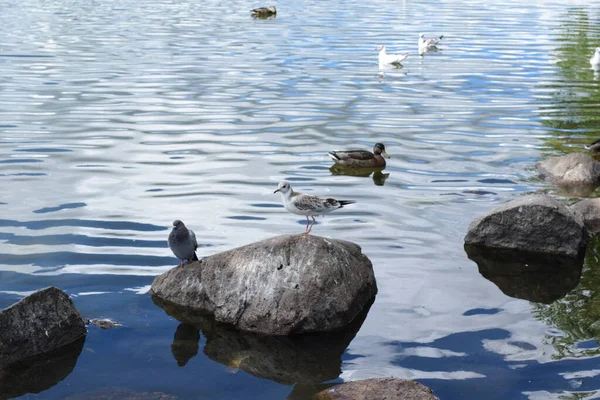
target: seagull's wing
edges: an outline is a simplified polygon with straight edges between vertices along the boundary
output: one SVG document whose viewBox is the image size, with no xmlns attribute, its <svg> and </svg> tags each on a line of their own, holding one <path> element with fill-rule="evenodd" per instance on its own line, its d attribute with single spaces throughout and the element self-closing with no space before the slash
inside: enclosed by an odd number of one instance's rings
<svg viewBox="0 0 600 400">
<path fill-rule="evenodd" d="M 293 198 L 292 201 L 294 205 L 297 209 L 301 211 L 314 212 L 319 214 L 325 212 L 326 213 L 341 206 L 335 199 L 325 199 L 310 195 L 305 194 L 301 194 Z"/>
</svg>

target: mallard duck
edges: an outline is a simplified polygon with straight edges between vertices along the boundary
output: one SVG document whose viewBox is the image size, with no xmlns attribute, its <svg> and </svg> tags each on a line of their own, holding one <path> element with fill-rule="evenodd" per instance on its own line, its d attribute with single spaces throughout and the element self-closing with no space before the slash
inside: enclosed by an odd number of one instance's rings
<svg viewBox="0 0 600 400">
<path fill-rule="evenodd" d="M 264 18 L 268 17 L 275 16 L 277 12 L 275 6 L 271 6 L 269 7 L 262 7 L 254 9 L 251 10 L 251 16 L 253 17 Z"/>
<path fill-rule="evenodd" d="M 599 139 L 588 145 L 584 145 L 585 149 L 596 152 L 600 152 L 600 139 Z"/>
<path fill-rule="evenodd" d="M 425 40 L 423 32 L 419 34 L 418 47 L 419 53 L 421 54 L 428 51 L 433 50 L 437 48 L 437 44 L 442 40 L 444 35 L 442 35 L 438 38 L 426 39 Z"/>
<path fill-rule="evenodd" d="M 389 54 L 389 56 L 386 52 L 386 47 L 383 45 L 376 47 L 379 52 L 378 60 L 380 68 L 391 65 L 397 66 L 401 65 L 401 62 L 405 60 L 408 56 L 408 54 L 399 55 Z"/>
<path fill-rule="evenodd" d="M 590 62 L 592 69 L 596 70 L 600 69 L 600 47 L 597 47 L 595 50 L 593 57 L 590 60 Z"/>
<path fill-rule="evenodd" d="M 380 143 L 376 143 L 373 148 L 373 153 L 365 150 L 334 151 L 328 153 L 331 159 L 337 164 L 349 167 L 360 168 L 368 168 L 385 167 L 386 163 L 384 156 L 390 159 L 390 157 L 385 150 L 384 144 Z"/>
</svg>

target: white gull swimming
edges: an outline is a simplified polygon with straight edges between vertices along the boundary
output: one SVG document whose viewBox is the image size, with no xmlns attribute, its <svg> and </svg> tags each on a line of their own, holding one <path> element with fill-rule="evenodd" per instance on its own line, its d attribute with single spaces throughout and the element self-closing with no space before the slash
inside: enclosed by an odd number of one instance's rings
<svg viewBox="0 0 600 400">
<path fill-rule="evenodd" d="M 385 45 L 381 45 L 376 48 L 379 52 L 378 61 L 380 69 L 388 66 L 400 66 L 402 61 L 403 61 L 407 58 L 409 54 L 398 55 L 392 54 L 387 54 Z"/>
</svg>

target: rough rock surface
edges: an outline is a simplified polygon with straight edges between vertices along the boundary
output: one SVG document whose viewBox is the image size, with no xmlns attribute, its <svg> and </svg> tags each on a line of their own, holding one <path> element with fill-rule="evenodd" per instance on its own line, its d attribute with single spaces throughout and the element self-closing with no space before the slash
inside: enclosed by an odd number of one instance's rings
<svg viewBox="0 0 600 400">
<path fill-rule="evenodd" d="M 157 277 L 152 284 L 151 292 L 163 300 L 214 316 L 217 322 L 229 324 L 238 329 L 269 334 L 284 335 L 337 330 L 349 324 L 376 295 L 377 289 L 371 261 L 361 253 L 360 246 L 349 242 L 309 235 L 287 235 L 272 238 L 213 255 L 198 261 L 174 268 Z"/>
<path fill-rule="evenodd" d="M 577 257 L 583 256 L 587 242 L 587 231 L 581 218 L 575 214 L 565 205 L 546 195 L 530 195 L 518 198 L 506 204 L 496 208 L 487 214 L 476 218 L 471 224 L 465 238 L 465 244 L 476 245 L 497 248 L 511 249 Z"/>
<path fill-rule="evenodd" d="M 51 287 L 37 291 L 0 312 L 0 369 L 14 363 L 40 354 L 45 353 L 66 345 L 86 335 L 86 330 L 84 322 L 69 296 L 64 292 L 54 287 Z"/>
<path fill-rule="evenodd" d="M 595 198 L 591 199 L 585 199 L 575 203 L 570 207 L 573 212 L 578 215 L 582 218 L 587 229 L 590 233 L 595 233 L 600 231 L 600 198 Z"/>
<path fill-rule="evenodd" d="M 387 378 L 378 378 L 376 379 L 367 379 L 343 383 L 329 388 L 320 392 L 314 396 L 314 400 L 420 400 L 437 400 L 431 389 L 417 382 L 403 379 Z"/>
<path fill-rule="evenodd" d="M 582 185 L 595 184 L 600 182 L 600 162 L 596 161 L 592 156 L 582 153 L 573 153 L 563 156 L 551 157 L 545 160 L 536 163 L 536 167 L 542 176 L 556 184 L 565 186 L 574 185 Z"/>
</svg>

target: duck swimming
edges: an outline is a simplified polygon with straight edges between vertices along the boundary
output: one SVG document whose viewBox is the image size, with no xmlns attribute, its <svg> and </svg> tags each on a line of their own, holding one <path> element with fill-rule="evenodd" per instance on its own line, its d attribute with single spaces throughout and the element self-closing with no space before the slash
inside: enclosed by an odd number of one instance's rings
<svg viewBox="0 0 600 400">
<path fill-rule="evenodd" d="M 262 7 L 254 9 L 251 10 L 251 16 L 257 18 L 265 18 L 273 16 L 275 16 L 277 12 L 275 6 L 271 6 L 269 7 Z"/>
<path fill-rule="evenodd" d="M 376 143 L 373 148 L 373 153 L 365 150 L 334 151 L 328 153 L 329 156 L 336 164 L 356 168 L 369 168 L 386 167 L 386 162 L 384 156 L 390 159 L 390 157 L 385 150 L 384 144 L 380 143 Z"/>
</svg>

